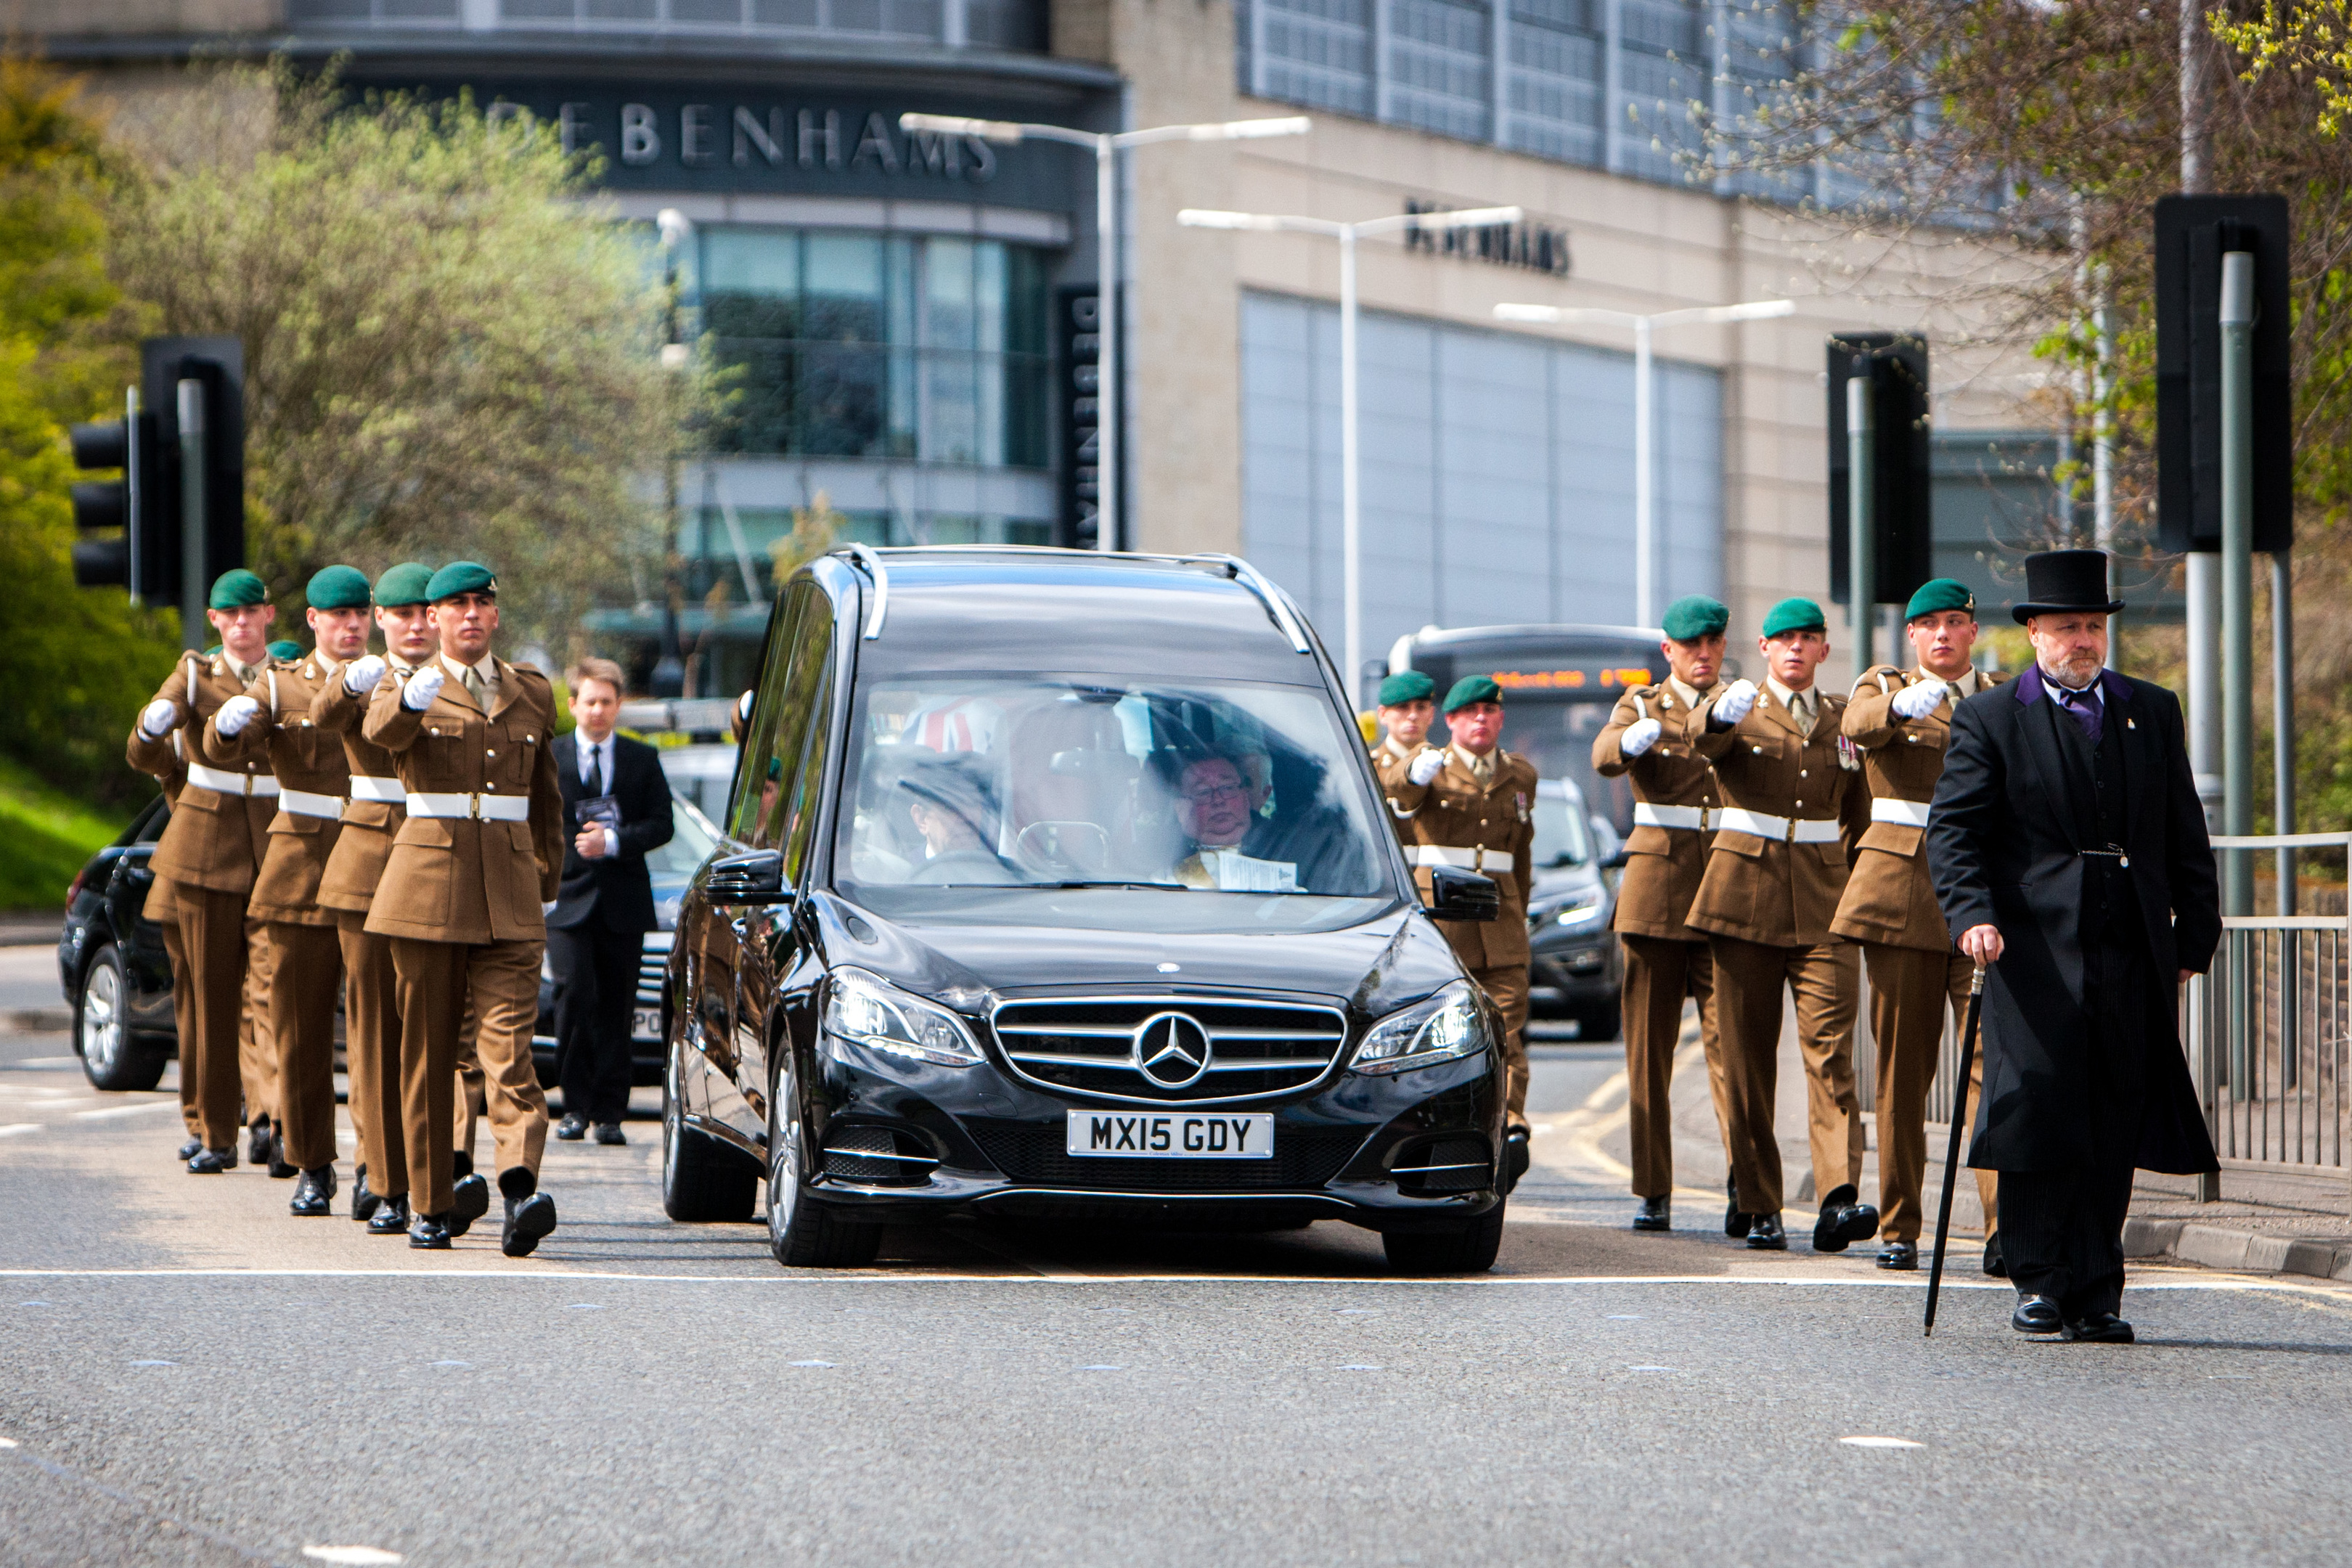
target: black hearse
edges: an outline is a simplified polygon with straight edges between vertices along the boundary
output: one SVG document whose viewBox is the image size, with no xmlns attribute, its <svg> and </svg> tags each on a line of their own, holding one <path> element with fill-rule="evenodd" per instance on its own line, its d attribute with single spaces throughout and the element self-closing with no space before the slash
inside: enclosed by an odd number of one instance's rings
<svg viewBox="0 0 2352 1568">
<path fill-rule="evenodd" d="M 875 1258 L 883 1227 L 975 1212 L 1046 1221 L 1270 1230 L 1334 1217 L 1381 1230 L 1392 1267 L 1416 1273 L 1486 1268 L 1501 1238 L 1499 1020 L 1420 906 L 1334 668 L 1291 602 L 1242 561 L 998 548 L 850 548 L 795 573 L 773 606 L 721 844 L 686 894 L 668 973 L 663 1196 L 677 1220 L 748 1220 L 764 1178 L 772 1249 L 788 1266 L 860 1266 Z M 1491 920 L 1496 893 L 1487 878 L 1441 868 L 1435 913 Z"/>
</svg>

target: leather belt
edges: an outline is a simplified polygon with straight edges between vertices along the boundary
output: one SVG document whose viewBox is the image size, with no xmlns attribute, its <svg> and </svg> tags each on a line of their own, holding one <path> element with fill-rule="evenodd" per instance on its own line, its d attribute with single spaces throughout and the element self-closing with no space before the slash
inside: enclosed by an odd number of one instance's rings
<svg viewBox="0 0 2352 1568">
<path fill-rule="evenodd" d="M 1840 823 L 1835 819 L 1796 819 L 1727 806 L 1716 813 L 1715 825 L 1717 830 L 1738 832 L 1768 840 L 1793 843 L 1834 843 L 1840 839 Z"/>
<path fill-rule="evenodd" d="M 1663 805 L 1636 801 L 1633 805 L 1633 821 L 1636 826 L 1644 826 L 1666 829 L 1705 831 L 1708 829 L 1707 808 L 1702 806 Z"/>
<path fill-rule="evenodd" d="M 1493 864 L 1502 869 L 1510 869 L 1513 858 L 1509 853 L 1483 847 L 1461 847 L 1425 845 L 1407 846 L 1406 851 L 1409 863 L 1420 866 L 1443 866 L 1481 871 L 1486 868 L 1488 856 L 1494 857 Z"/>
<path fill-rule="evenodd" d="M 398 779 L 368 775 L 352 774 L 349 781 L 349 795 L 352 799 L 394 805 L 404 805 L 407 791 Z"/>
<path fill-rule="evenodd" d="M 1871 816 L 1873 821 L 1896 824 L 1923 828 L 1927 826 L 1930 808 L 1928 803 L 1910 801 L 1888 797 L 1874 797 L 1871 803 Z"/>
<path fill-rule="evenodd" d="M 484 821 L 527 822 L 530 804 L 527 797 L 490 794 L 427 792 L 406 794 L 404 805 L 409 816 L 470 819 Z"/>
<path fill-rule="evenodd" d="M 297 815 L 339 820 L 342 814 L 345 800 L 341 796 L 302 791 L 286 787 L 278 791 L 279 809 Z"/>
<path fill-rule="evenodd" d="M 274 775 L 234 773 L 191 762 L 188 765 L 188 782 L 220 794 L 247 796 L 275 797 L 279 794 L 279 785 Z"/>
</svg>

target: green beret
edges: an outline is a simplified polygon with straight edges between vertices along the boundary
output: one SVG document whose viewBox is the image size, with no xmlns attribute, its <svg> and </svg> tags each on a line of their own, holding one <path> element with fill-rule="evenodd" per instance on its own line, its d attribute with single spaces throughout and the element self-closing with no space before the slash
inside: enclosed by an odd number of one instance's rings
<svg viewBox="0 0 2352 1568">
<path fill-rule="evenodd" d="M 268 644 L 268 652 L 270 657 L 280 659 L 293 659 L 300 657 L 302 650 L 299 643 L 289 639 L 279 639 Z"/>
<path fill-rule="evenodd" d="M 1905 612 L 1906 621 L 1921 616 L 1948 611 L 1976 612 L 1977 605 L 1972 593 L 1965 584 L 1949 578 L 1935 578 L 1922 584 L 1910 599 Z"/>
<path fill-rule="evenodd" d="M 1381 683 L 1378 693 L 1378 704 L 1382 707 L 1394 706 L 1408 702 L 1431 699 L 1435 691 L 1433 679 L 1424 672 L 1409 670 L 1387 676 Z"/>
<path fill-rule="evenodd" d="M 1762 623 L 1761 636 L 1768 639 L 1791 633 L 1808 630 L 1825 633 L 1827 628 L 1822 610 L 1815 602 L 1804 597 L 1790 597 L 1772 606 Z"/>
<path fill-rule="evenodd" d="M 426 602 L 436 603 L 460 594 L 487 592 L 495 595 L 497 583 L 495 575 L 488 567 L 477 563 L 461 561 L 448 563 L 434 573 L 426 587 Z"/>
<path fill-rule="evenodd" d="M 1448 693 L 1443 705 L 1443 711 L 1450 714 L 1468 705 L 1479 702 L 1501 703 L 1503 700 L 1501 689 L 1491 678 L 1481 675 L 1465 676 L 1455 683 Z"/>
<path fill-rule="evenodd" d="M 350 565 L 336 564 L 323 568 L 311 577 L 305 588 L 305 598 L 310 607 L 320 610 L 366 608 L 372 603 L 369 584 L 363 574 Z"/>
<path fill-rule="evenodd" d="M 226 572 L 216 578 L 210 591 L 208 605 L 211 609 L 225 610 L 266 605 L 270 602 L 268 592 L 260 578 L 250 571 L 240 568 Z"/>
<path fill-rule="evenodd" d="M 1705 637 L 1723 634 L 1727 626 L 1729 612 L 1725 605 L 1706 595 L 1693 595 L 1678 599 L 1667 608 L 1662 627 L 1666 637 L 1680 642 L 1688 642 Z"/>
<path fill-rule="evenodd" d="M 418 563 L 408 562 L 397 564 L 385 571 L 376 583 L 373 597 L 376 604 L 383 606 L 404 606 L 427 603 L 432 574 L 429 569 Z"/>
</svg>

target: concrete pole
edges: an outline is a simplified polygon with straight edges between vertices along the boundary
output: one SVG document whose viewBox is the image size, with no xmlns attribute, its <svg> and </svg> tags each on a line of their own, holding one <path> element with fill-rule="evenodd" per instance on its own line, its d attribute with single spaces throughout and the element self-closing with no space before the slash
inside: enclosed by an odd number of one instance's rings
<svg viewBox="0 0 2352 1568">
<path fill-rule="evenodd" d="M 1117 188 L 1117 143 L 1108 133 L 1096 138 L 1098 267 L 1097 434 L 1097 551 L 1111 552 L 1119 549 L 1121 402 L 1119 392 L 1121 321 L 1118 289 L 1119 279 Z"/>
<path fill-rule="evenodd" d="M 2291 553 L 2284 549 L 2272 554 L 2271 611 L 2273 622 L 2273 708 L 2274 832 L 2283 836 L 2295 833 L 2294 666 Z M 2277 850 L 2278 914 L 2292 916 L 2298 911 L 2294 850 Z"/>
<path fill-rule="evenodd" d="M 1874 562 L 1872 552 L 1874 538 L 1872 502 L 1874 491 L 1872 383 L 1867 374 L 1850 377 L 1846 384 L 1850 472 L 1849 617 L 1854 641 L 1853 686 L 1874 663 Z"/>
<path fill-rule="evenodd" d="M 2250 252 L 2233 251 L 2224 255 L 2219 318 L 2221 333 L 2221 482 L 2222 544 L 2221 555 L 2223 696 L 2223 795 L 2225 831 L 2233 836 L 2252 831 L 2252 504 L 2251 356 L 2253 311 L 2253 258 Z M 2223 880 L 2225 913 L 2241 916 L 2252 913 L 2252 863 L 2244 851 L 2227 851 Z"/>
<path fill-rule="evenodd" d="M 1350 225 L 1339 229 L 1340 266 L 1343 532 L 1344 650 L 1346 683 L 1351 704 L 1361 703 L 1361 561 L 1357 261 L 1356 229 Z"/>
<path fill-rule="evenodd" d="M 1653 321 L 1646 316 L 1634 321 L 1635 346 L 1635 626 L 1648 627 L 1657 624 L 1654 575 L 1655 552 L 1654 523 Z"/>
<path fill-rule="evenodd" d="M 176 382 L 176 397 L 181 469 L 182 608 L 184 647 L 201 651 L 210 641 L 205 612 L 210 588 L 210 564 L 207 561 L 205 384 L 199 379 L 190 378 Z"/>
</svg>

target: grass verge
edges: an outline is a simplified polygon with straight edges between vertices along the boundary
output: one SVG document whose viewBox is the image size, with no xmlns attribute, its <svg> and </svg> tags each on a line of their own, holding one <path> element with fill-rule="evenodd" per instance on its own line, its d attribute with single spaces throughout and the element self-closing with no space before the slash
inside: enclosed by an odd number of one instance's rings
<svg viewBox="0 0 2352 1568">
<path fill-rule="evenodd" d="M 73 797 L 50 788 L 18 763 L 0 759 L 0 910 L 54 909 L 63 906 L 68 884 L 92 853 L 114 839 L 133 815 L 95 810 Z"/>
</svg>

